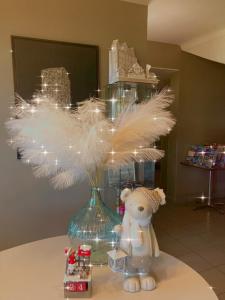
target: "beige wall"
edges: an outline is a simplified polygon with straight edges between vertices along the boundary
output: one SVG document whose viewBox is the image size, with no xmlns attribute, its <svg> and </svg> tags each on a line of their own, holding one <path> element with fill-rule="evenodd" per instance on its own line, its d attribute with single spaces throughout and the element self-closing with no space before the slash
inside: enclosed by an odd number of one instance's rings
<svg viewBox="0 0 225 300">
<path fill-rule="evenodd" d="M 177 129 L 178 133 L 177 138 L 178 143 L 177 146 L 177 174 L 176 187 L 177 185 L 176 197 L 178 201 L 189 199 L 194 195 L 201 195 L 202 192 L 206 193 L 208 185 L 208 172 L 180 166 L 179 163 L 184 158 L 188 145 L 202 143 L 225 143 L 225 119 L 224 115 L 225 111 L 225 65 L 214 62 L 183 52 L 182 51 L 181 56 L 180 101 L 179 102 L 179 121 L 177 125 Z M 225 172 L 219 171 L 217 174 L 217 183 L 215 187 L 216 196 L 225 196 L 225 183 L 224 185 Z"/>
<path fill-rule="evenodd" d="M 182 118 L 178 117 L 178 123 L 183 120 L 180 126 L 179 139 L 176 138 L 177 131 L 174 132 L 169 141 L 169 190 L 174 199 L 177 186 L 177 149 L 179 149 L 179 161 L 182 157 L 184 145 L 192 141 L 187 133 L 183 135 L 182 131 L 186 125 L 191 126 L 191 116 L 184 118 L 186 106 L 191 102 L 195 118 L 197 113 L 201 114 L 201 128 L 193 141 L 198 142 L 201 141 L 201 135 L 209 119 L 204 119 L 204 110 L 194 110 L 194 103 L 200 99 L 194 93 L 198 88 L 204 89 L 205 81 L 201 80 L 199 84 L 192 80 L 192 73 L 189 69 L 189 64 L 194 64 L 192 71 L 195 71 L 196 60 L 187 60 L 181 53 L 179 47 L 171 45 L 158 43 L 150 43 L 146 41 L 147 31 L 147 10 L 145 6 L 132 4 L 115 0 L 41 0 L 37 1 L 23 0 L 1 0 L 0 5 L 0 123 L 0 147 L 1 151 L 0 160 L 0 249 L 6 248 L 22 243 L 46 237 L 65 233 L 69 217 L 78 209 L 88 196 L 87 183 L 80 184 L 64 191 L 54 191 L 45 179 L 35 179 L 30 168 L 16 160 L 15 152 L 8 147 L 6 143 L 7 136 L 4 127 L 4 123 L 9 114 L 9 106 L 14 100 L 13 94 L 12 63 L 10 49 L 10 35 L 17 35 L 99 45 L 100 49 L 100 70 L 102 87 L 107 81 L 108 65 L 108 49 L 113 39 L 125 40 L 135 47 L 137 55 L 142 63 L 148 62 L 157 67 L 180 68 L 182 58 L 185 63 L 181 66 L 185 69 L 182 80 L 188 80 L 188 84 L 181 86 L 181 97 L 185 97 L 183 106 L 182 99 L 178 102 L 178 96 L 175 105 L 175 111 L 182 109 Z M 211 93 L 205 92 L 204 97 L 208 97 L 206 102 L 210 105 L 213 94 L 214 87 L 210 86 L 211 75 L 208 75 L 206 87 Z M 180 183 L 184 192 L 179 188 L 179 199 L 183 199 L 186 189 L 185 175 L 179 174 L 182 178 Z M 224 75 L 224 66 L 216 65 L 212 74 L 216 77 Z M 207 60 L 204 64 L 204 71 L 210 74 L 212 66 Z M 218 106 L 214 106 L 214 112 L 218 115 L 213 118 L 218 120 L 222 113 Z M 179 78 L 175 78 L 173 84 L 177 89 L 177 95 L 179 90 Z M 201 79 L 201 73 L 194 77 L 195 81 Z M 217 97 L 217 103 L 223 102 L 223 97 Z M 186 93 L 190 89 L 193 93 L 186 97 Z M 200 100 L 204 107 L 205 98 Z M 197 70 L 202 65 L 200 60 L 200 65 L 196 65 Z M 222 126 L 215 122 L 215 126 Z M 212 109 L 208 107 L 208 112 Z"/>
</svg>

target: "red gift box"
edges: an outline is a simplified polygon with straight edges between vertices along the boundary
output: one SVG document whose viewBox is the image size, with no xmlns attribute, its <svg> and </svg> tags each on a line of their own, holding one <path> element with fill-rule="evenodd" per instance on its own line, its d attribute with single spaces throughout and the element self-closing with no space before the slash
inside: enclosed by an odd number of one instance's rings
<svg viewBox="0 0 225 300">
<path fill-rule="evenodd" d="M 88 290 L 88 283 L 86 282 L 76 282 L 70 281 L 65 283 L 65 287 L 68 291 L 75 292 L 84 292 Z"/>
<path fill-rule="evenodd" d="M 87 249 L 87 250 L 82 249 L 79 245 L 78 252 L 78 256 L 91 256 L 91 250 Z"/>
</svg>

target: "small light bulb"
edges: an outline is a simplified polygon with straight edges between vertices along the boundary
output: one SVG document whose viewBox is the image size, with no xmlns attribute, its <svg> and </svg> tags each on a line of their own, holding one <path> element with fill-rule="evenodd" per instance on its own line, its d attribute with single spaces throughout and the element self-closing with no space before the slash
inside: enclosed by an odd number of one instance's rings
<svg viewBox="0 0 225 300">
<path fill-rule="evenodd" d="M 97 235 L 97 237 L 93 239 L 97 244 L 100 240 L 101 240 Z"/>
<path fill-rule="evenodd" d="M 113 133 L 117 130 L 114 128 L 112 128 L 109 130 Z"/>
<path fill-rule="evenodd" d="M 111 101 L 113 103 L 117 102 L 117 99 L 113 98 L 112 98 L 108 101 Z"/>
<path fill-rule="evenodd" d="M 32 107 L 30 111 L 33 115 L 36 111 L 37 113 L 37 110 L 33 107 Z"/>
<path fill-rule="evenodd" d="M 202 196 L 200 198 L 201 200 L 205 200 L 206 199 L 206 195 L 205 197 L 203 193 Z"/>
<path fill-rule="evenodd" d="M 101 111 L 101 110 L 97 108 L 93 111 L 96 113 L 100 113 Z"/>
<path fill-rule="evenodd" d="M 138 154 L 137 150 L 135 149 L 133 153 L 135 156 Z"/>
<path fill-rule="evenodd" d="M 40 104 L 41 100 L 40 98 L 34 98 L 36 99 L 32 100 L 38 104 Z"/>
<path fill-rule="evenodd" d="M 46 150 L 45 149 L 42 153 L 45 155 L 47 155 L 49 152 Z"/>
</svg>

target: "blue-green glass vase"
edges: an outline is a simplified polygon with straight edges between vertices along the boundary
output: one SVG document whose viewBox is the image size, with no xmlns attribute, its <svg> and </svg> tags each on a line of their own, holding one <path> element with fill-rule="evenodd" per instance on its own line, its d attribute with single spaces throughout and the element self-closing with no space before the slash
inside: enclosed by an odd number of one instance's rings
<svg viewBox="0 0 225 300">
<path fill-rule="evenodd" d="M 91 244 L 92 248 L 92 253 L 91 260 L 92 264 L 97 265 L 102 265 L 107 264 L 107 251 L 111 250 L 114 247 L 116 239 L 116 235 L 113 231 L 114 226 L 121 223 L 121 220 L 117 213 L 108 208 L 102 200 L 100 190 L 98 187 L 92 187 L 91 193 L 91 197 L 87 204 L 74 216 L 70 220 L 68 228 L 68 235 L 73 247 L 76 247 L 80 244 Z"/>
</svg>

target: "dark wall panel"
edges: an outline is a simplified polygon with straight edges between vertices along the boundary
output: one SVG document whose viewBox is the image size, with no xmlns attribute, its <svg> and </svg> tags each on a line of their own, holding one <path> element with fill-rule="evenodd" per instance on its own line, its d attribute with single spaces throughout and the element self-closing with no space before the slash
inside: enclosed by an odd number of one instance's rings
<svg viewBox="0 0 225 300">
<path fill-rule="evenodd" d="M 14 71 L 14 79 L 15 91 L 25 99 L 29 99 L 35 91 L 40 89 L 41 80 L 40 75 L 42 69 L 53 67 L 65 67 L 70 74 L 72 103 L 82 100 L 95 94 L 99 84 L 98 80 L 99 58 L 99 50 L 97 46 L 45 40 L 13 36 L 12 39 L 13 59 Z"/>
</svg>

